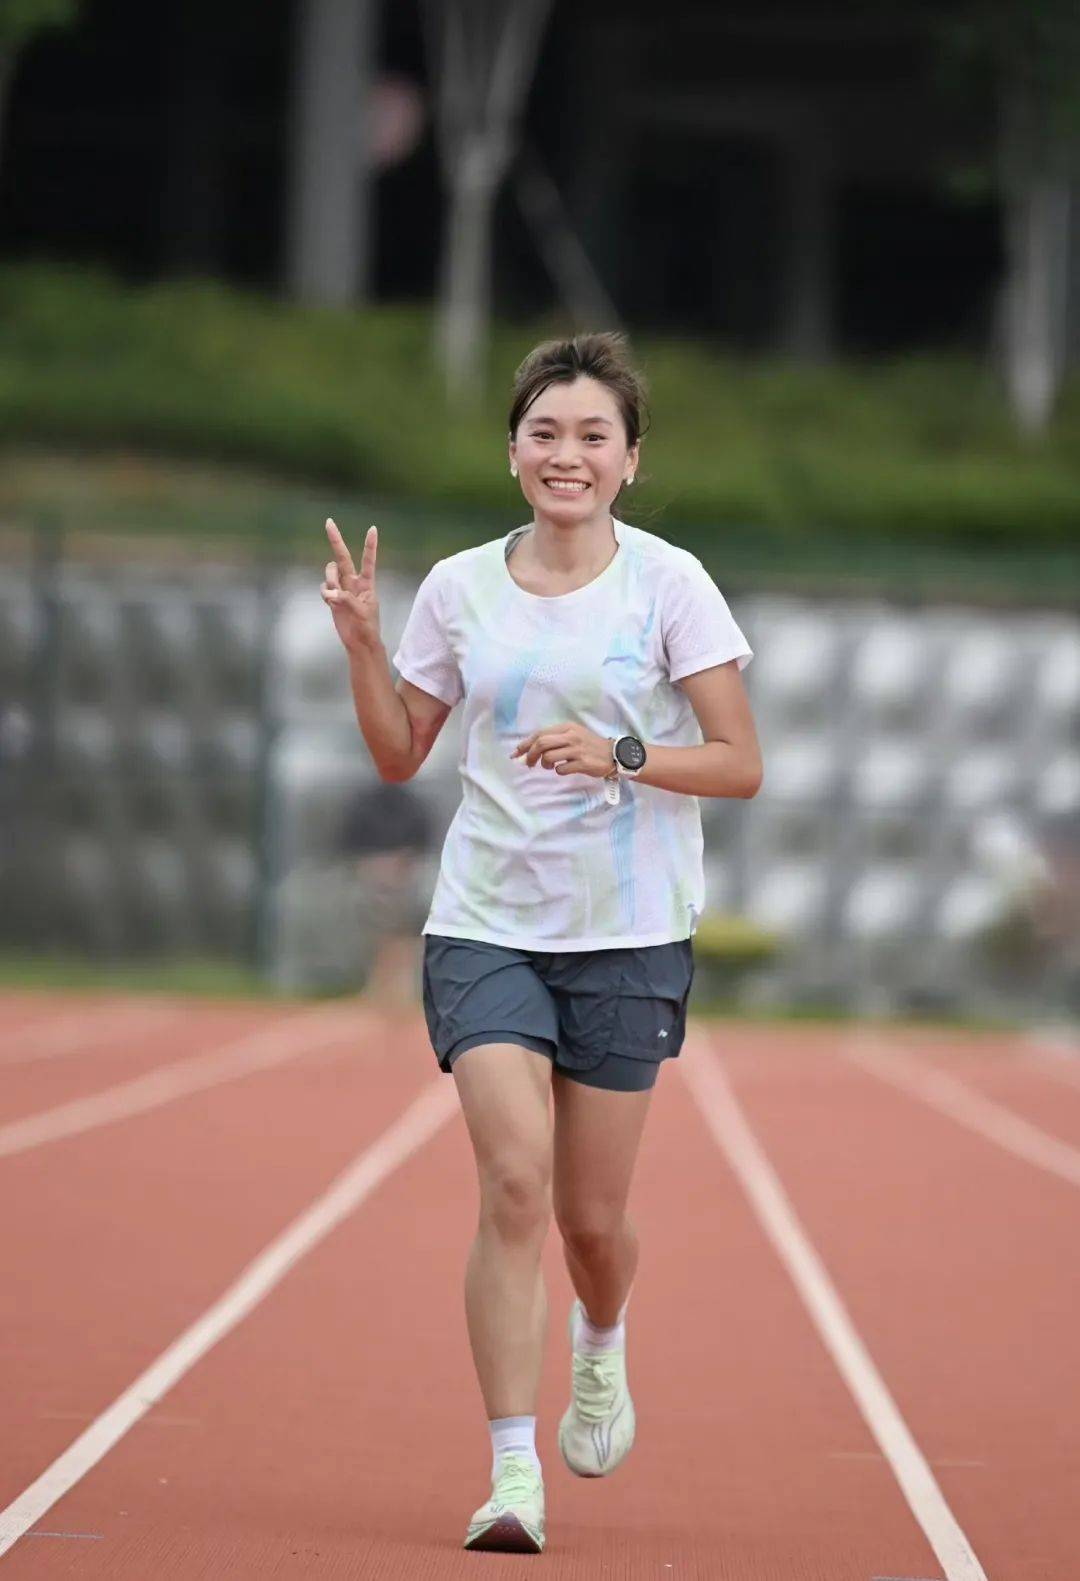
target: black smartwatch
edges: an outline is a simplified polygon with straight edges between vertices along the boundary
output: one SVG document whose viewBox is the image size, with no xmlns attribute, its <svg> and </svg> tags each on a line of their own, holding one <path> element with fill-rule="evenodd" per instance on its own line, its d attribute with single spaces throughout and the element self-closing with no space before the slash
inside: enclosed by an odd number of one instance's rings
<svg viewBox="0 0 1080 1581">
<path fill-rule="evenodd" d="M 646 748 L 639 738 L 629 734 L 624 734 L 615 740 L 613 749 L 616 771 L 619 777 L 636 777 L 644 766 L 647 758 Z"/>
</svg>

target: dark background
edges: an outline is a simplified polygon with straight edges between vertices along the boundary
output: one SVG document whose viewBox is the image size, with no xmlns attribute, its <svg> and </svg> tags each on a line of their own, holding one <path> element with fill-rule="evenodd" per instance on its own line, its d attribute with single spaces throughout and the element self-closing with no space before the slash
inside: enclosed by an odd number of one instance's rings
<svg viewBox="0 0 1080 1581">
<path fill-rule="evenodd" d="M 525 130 L 556 182 L 619 314 L 636 325 L 760 351 L 781 346 L 783 329 L 781 262 L 788 228 L 789 123 L 818 127 L 829 155 L 827 220 L 831 351 L 878 353 L 927 345 L 975 348 L 985 345 L 1001 259 L 999 207 L 985 178 L 960 190 L 958 174 L 989 169 L 993 143 L 992 107 L 943 78 L 926 31 L 926 7 L 700 4 L 556 6 L 529 99 Z M 26 49 L 13 83 L 0 188 L 0 245 L 6 258 L 52 257 L 104 265 L 131 282 L 192 272 L 274 292 L 282 291 L 289 79 L 295 11 L 289 3 L 149 7 L 135 0 L 92 0 L 72 31 L 39 35 Z M 379 300 L 430 300 L 439 256 L 439 172 L 429 119 L 420 146 L 374 181 L 373 296 Z M 505 316 L 536 314 L 551 300 L 551 287 L 507 186 L 497 210 L 496 311 Z M 404 1 L 380 8 L 378 68 L 425 83 L 425 58 L 416 7 Z"/>
</svg>

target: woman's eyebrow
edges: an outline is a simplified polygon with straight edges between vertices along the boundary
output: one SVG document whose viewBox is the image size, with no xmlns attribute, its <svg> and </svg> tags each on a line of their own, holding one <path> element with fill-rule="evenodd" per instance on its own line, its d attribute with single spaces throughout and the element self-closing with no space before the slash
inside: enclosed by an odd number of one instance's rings
<svg viewBox="0 0 1080 1581">
<path fill-rule="evenodd" d="M 586 417 L 578 421 L 583 424 L 594 424 L 601 423 L 611 426 L 611 420 L 601 415 Z M 546 423 L 550 425 L 557 424 L 557 420 L 553 418 L 544 416 L 536 416 L 526 420 L 531 423 Z"/>
</svg>

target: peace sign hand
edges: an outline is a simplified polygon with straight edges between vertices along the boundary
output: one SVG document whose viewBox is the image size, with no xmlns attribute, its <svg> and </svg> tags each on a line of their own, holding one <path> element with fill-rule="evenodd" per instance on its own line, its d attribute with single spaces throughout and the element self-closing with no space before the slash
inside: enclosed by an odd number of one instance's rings
<svg viewBox="0 0 1080 1581">
<path fill-rule="evenodd" d="M 364 544 L 360 572 L 356 571 L 349 551 L 335 523 L 327 517 L 326 530 L 335 558 L 326 564 L 321 596 L 330 609 L 337 632 L 345 648 L 351 653 L 376 651 L 381 642 L 378 601 L 375 588 L 375 572 L 378 532 L 377 525 L 369 527 Z"/>
</svg>

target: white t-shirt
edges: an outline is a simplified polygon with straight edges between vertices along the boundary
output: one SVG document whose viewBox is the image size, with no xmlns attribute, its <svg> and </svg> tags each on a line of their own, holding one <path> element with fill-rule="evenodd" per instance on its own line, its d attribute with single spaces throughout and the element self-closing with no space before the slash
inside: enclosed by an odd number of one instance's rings
<svg viewBox="0 0 1080 1581">
<path fill-rule="evenodd" d="M 648 746 L 700 746 L 703 734 L 679 679 L 735 658 L 741 671 L 753 656 L 720 591 L 696 556 L 654 534 L 615 520 L 616 554 L 592 583 L 551 598 L 526 592 L 511 578 L 506 558 L 530 525 L 437 562 L 420 585 L 392 662 L 400 676 L 450 705 L 464 701 L 459 765 L 464 795 L 446 834 L 433 900 L 422 932 L 547 952 L 650 945 L 683 940 L 693 934 L 704 904 L 703 839 L 698 798 L 620 777 L 618 805 L 608 803 L 599 777 L 564 774 L 510 756 L 517 743 L 533 733 L 572 720 L 607 738 L 632 733 Z"/>
</svg>

